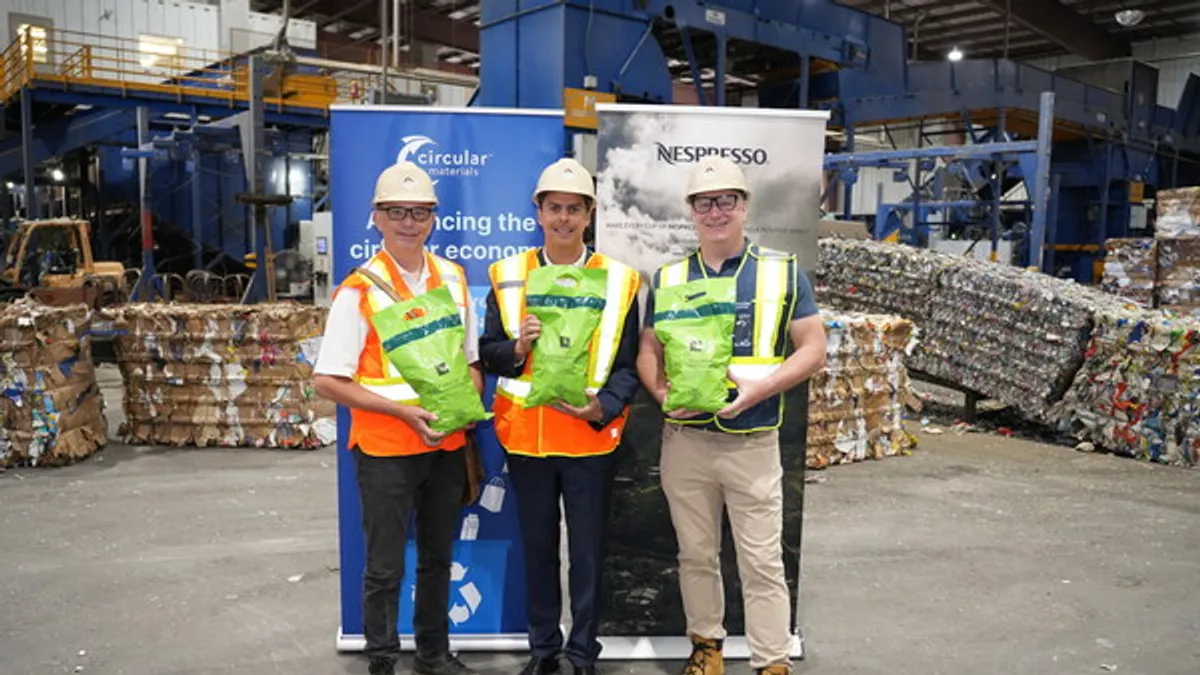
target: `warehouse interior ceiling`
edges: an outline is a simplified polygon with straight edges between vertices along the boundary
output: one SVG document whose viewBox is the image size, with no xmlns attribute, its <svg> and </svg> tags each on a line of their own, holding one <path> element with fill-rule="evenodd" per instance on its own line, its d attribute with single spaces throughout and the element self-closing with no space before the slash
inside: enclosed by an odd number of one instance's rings
<svg viewBox="0 0 1200 675">
<path fill-rule="evenodd" d="M 918 59 L 945 58 L 956 47 L 969 59 L 1007 58 L 1018 60 L 1074 53 L 1091 61 L 1131 57 L 1131 44 L 1146 40 L 1200 34 L 1200 0 L 839 0 L 841 4 L 889 18 L 907 28 L 910 44 L 915 43 Z M 1121 18 L 1131 25 L 1122 25 L 1117 18 L 1119 12 L 1129 12 Z"/>
<path fill-rule="evenodd" d="M 479 65 L 479 34 L 480 0 L 407 0 L 401 4 L 399 25 L 401 64 L 432 67 L 468 74 L 477 74 Z M 315 22 L 317 26 L 317 51 L 325 58 L 344 61 L 378 63 L 381 19 L 380 0 L 290 0 L 292 17 Z M 252 11 L 282 14 L 284 0 L 251 0 Z M 428 63 L 426 55 L 412 52 L 412 44 L 423 44 L 434 46 L 437 64 Z M 389 36 L 393 33 L 392 0 L 386 0 L 388 10 L 387 29 Z"/>
<path fill-rule="evenodd" d="M 943 60 L 956 48 L 968 59 L 1007 58 L 1021 60 L 1074 53 L 1091 61 L 1130 57 L 1133 43 L 1154 39 L 1200 34 L 1200 0 L 838 0 L 844 5 L 872 13 L 906 26 L 910 42 L 910 53 L 915 60 Z M 400 4 L 400 64 L 439 68 L 469 75 L 478 74 L 480 0 L 407 0 Z M 320 55 L 334 60 L 379 63 L 380 0 L 290 0 L 293 17 L 316 22 Z M 733 41 L 729 47 L 728 84 L 730 91 L 755 88 L 760 82 L 793 76 L 800 68 L 794 53 Z M 669 68 L 679 82 L 691 84 L 692 77 L 676 27 L 660 22 L 654 31 L 669 59 Z M 706 86 L 714 80 L 715 41 L 703 31 L 691 31 Z M 266 13 L 282 13 L 284 0 L 252 0 L 253 10 Z M 388 15 L 388 32 L 393 31 L 394 19 Z M 1117 20 L 1119 12 L 1125 12 L 1125 24 Z M 412 44 L 429 45 L 414 52 Z M 393 2 L 385 0 L 390 14 Z"/>
</svg>

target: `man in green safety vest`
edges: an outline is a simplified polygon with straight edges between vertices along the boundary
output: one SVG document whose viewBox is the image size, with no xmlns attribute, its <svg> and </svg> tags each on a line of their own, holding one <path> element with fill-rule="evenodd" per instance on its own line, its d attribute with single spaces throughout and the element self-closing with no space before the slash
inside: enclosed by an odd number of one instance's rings
<svg viewBox="0 0 1200 675">
<path fill-rule="evenodd" d="M 724 598 L 718 558 L 723 506 L 729 511 L 745 605 L 746 635 L 751 655 L 750 664 L 759 675 L 785 675 L 791 671 L 791 602 L 782 559 L 782 471 L 778 433 L 783 411 L 783 393 L 808 379 L 825 365 L 826 337 L 810 284 L 795 256 L 752 244 L 745 236 L 751 193 L 741 169 L 727 158 L 711 155 L 698 162 L 689 177 L 686 196 L 699 240 L 699 249 L 683 259 L 666 264 L 655 273 L 640 342 L 638 369 L 641 380 L 661 406 L 671 385 L 666 376 L 664 349 L 654 329 L 656 290 L 701 279 L 732 278 L 736 287 L 735 320 L 727 406 L 714 414 L 679 410 L 667 411 L 661 450 L 661 479 L 677 538 L 680 586 L 692 652 L 682 672 L 686 675 L 719 675 L 723 674 Z M 788 338 L 796 350 L 786 357 Z"/>
</svg>

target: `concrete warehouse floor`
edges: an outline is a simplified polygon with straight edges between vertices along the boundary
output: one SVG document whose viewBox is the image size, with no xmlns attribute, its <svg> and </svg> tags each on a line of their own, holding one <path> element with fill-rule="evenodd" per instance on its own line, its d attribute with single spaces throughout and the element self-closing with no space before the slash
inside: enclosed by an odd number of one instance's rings
<svg viewBox="0 0 1200 675">
<path fill-rule="evenodd" d="M 810 656 L 797 670 L 810 675 L 971 673 L 1195 675 L 1200 664 L 1200 473 L 996 436 L 922 433 L 914 456 L 833 468 L 807 491 L 802 612 Z M 171 675 L 237 672 L 306 674 L 365 673 L 365 663 L 358 655 L 338 655 L 333 646 L 339 611 L 333 450 L 298 452 L 137 448 L 113 444 L 86 462 L 60 470 L 11 470 L 0 475 L 0 674 L 15 675 L 81 672 L 132 675 Z M 490 673 L 516 673 L 524 655 L 466 654 L 464 659 Z M 602 673 L 675 673 L 679 663 L 604 663 Z M 108 412 L 115 427 L 120 400 L 114 391 Z M 744 661 L 729 670 L 748 674 Z"/>
</svg>

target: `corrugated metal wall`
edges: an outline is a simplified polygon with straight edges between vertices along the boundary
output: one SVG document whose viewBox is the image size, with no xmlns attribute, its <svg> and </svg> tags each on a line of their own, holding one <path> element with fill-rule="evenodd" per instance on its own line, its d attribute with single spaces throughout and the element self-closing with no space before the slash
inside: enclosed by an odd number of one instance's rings
<svg viewBox="0 0 1200 675">
<path fill-rule="evenodd" d="M 9 0 L 2 5 L 7 9 L 0 18 L 5 28 L 6 46 L 15 40 L 21 19 L 39 18 L 48 20 L 53 29 L 124 38 L 136 40 L 142 35 L 152 35 L 160 37 L 183 38 L 185 48 L 216 50 L 220 48 L 220 9 L 214 5 L 178 0 Z"/>
<path fill-rule="evenodd" d="M 1177 108 L 1189 74 L 1200 74 L 1200 34 L 1182 38 L 1157 40 L 1135 45 L 1134 52 L 1135 56 L 1159 68 L 1159 103 L 1168 107 Z"/>
<path fill-rule="evenodd" d="M 6 46 L 16 38 L 16 31 L 22 21 L 41 19 L 55 29 L 136 40 L 142 35 L 183 39 L 183 47 L 189 50 L 245 51 L 269 43 L 279 30 L 281 17 L 249 11 L 249 0 L 223 0 L 219 4 L 181 0 L 7 0 L 0 4 Z M 315 48 L 317 27 L 313 21 L 291 20 L 288 26 L 288 40 L 296 47 Z"/>
<path fill-rule="evenodd" d="M 1133 44 L 1133 57 L 1155 66 L 1159 69 L 1159 104 L 1173 108 L 1178 106 L 1188 75 L 1192 73 L 1200 75 L 1200 34 L 1178 38 L 1160 39 Z M 1029 60 L 1028 64 L 1047 70 L 1089 63 L 1086 59 L 1073 55 Z"/>
</svg>

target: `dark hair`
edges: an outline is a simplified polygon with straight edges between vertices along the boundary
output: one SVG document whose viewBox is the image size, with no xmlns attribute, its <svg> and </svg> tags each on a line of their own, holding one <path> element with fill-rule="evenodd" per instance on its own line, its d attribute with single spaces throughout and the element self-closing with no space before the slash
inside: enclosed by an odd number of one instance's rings
<svg viewBox="0 0 1200 675">
<path fill-rule="evenodd" d="M 569 194 L 576 194 L 584 200 L 585 207 L 591 209 L 595 201 L 589 196 L 576 193 L 566 193 Z M 542 208 L 545 197 L 545 192 L 537 194 L 536 199 L 536 203 L 539 209 Z"/>
</svg>

